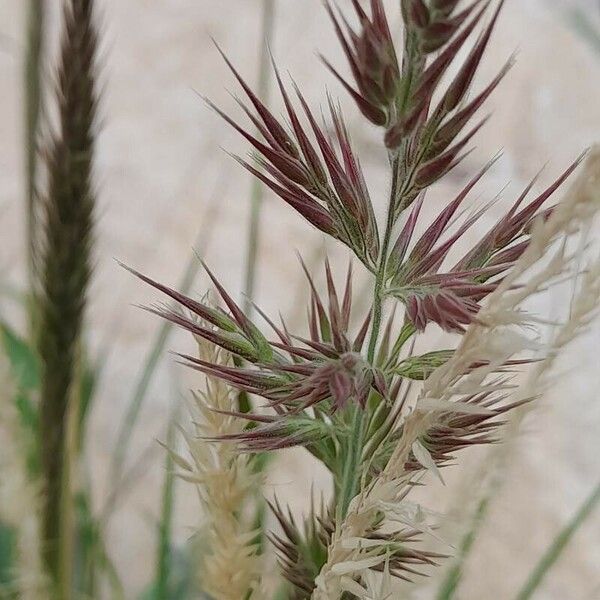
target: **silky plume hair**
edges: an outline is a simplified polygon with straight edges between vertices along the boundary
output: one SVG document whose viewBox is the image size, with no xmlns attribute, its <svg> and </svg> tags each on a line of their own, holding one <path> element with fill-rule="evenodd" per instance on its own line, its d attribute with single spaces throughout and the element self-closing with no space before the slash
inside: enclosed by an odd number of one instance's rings
<svg viewBox="0 0 600 600">
<path fill-rule="evenodd" d="M 526 416 L 536 408 L 537 404 L 529 402 L 513 411 L 504 431 L 503 444 L 492 448 L 456 499 L 452 503 L 454 515 L 465 518 L 459 553 L 451 561 L 435 600 L 451 600 L 459 589 L 465 565 L 468 561 L 481 524 L 485 522 L 490 507 L 506 481 L 507 467 L 516 457 L 517 441 L 522 439 L 522 424 Z M 590 259 L 584 259 L 585 267 L 581 277 L 577 272 L 573 276 L 576 287 L 567 318 L 559 324 L 555 325 L 549 340 L 544 345 L 543 356 L 529 372 L 523 384 L 519 386 L 517 398 L 543 398 L 549 387 L 556 379 L 553 375 L 553 366 L 568 345 L 590 329 L 600 310 L 600 256 Z"/>
<path fill-rule="evenodd" d="M 182 429 L 191 460 L 172 452 L 173 458 L 182 479 L 196 485 L 202 509 L 202 524 L 199 530 L 199 560 L 195 577 L 201 589 L 217 600 L 239 600 L 258 590 L 260 560 L 257 555 L 256 536 L 251 510 L 260 478 L 254 471 L 250 456 L 238 453 L 234 444 L 212 441 L 221 437 L 240 433 L 243 428 L 241 421 L 229 414 L 237 405 L 235 394 L 221 381 L 213 377 L 205 377 L 204 387 L 194 393 L 194 400 L 190 407 L 193 430 Z M 198 339 L 199 358 L 227 366 L 231 363 L 230 355 L 209 342 Z"/>
<path fill-rule="evenodd" d="M 96 84 L 96 47 L 97 35 L 94 21 L 92 0 L 69 0 L 65 4 L 60 56 L 56 81 L 56 88 L 59 122 L 47 146 L 47 190 L 43 203 L 43 222 L 38 309 L 40 316 L 38 346 L 41 365 L 40 430 L 40 451 L 44 492 L 44 503 L 42 531 L 45 560 L 50 574 L 56 583 L 61 568 L 59 546 L 69 534 L 62 529 L 61 505 L 63 501 L 69 502 L 65 475 L 68 407 L 76 407 L 78 400 L 78 377 L 84 316 L 91 270 L 91 245 L 93 237 L 95 194 L 92 178 L 97 103 Z"/>
</svg>

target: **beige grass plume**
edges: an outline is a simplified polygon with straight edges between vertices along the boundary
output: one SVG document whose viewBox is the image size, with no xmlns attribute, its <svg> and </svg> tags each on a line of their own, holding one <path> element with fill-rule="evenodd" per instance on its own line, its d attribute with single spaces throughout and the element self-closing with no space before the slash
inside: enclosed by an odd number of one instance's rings
<svg viewBox="0 0 600 600">
<path fill-rule="evenodd" d="M 203 549 L 197 575 L 201 588 L 216 600 L 239 600 L 247 597 L 248 591 L 256 589 L 259 583 L 259 561 L 254 543 L 256 536 L 251 520 L 248 516 L 249 503 L 255 495 L 258 478 L 253 472 L 249 456 L 237 452 L 233 443 L 208 441 L 214 438 L 237 433 L 243 428 L 243 421 L 224 412 L 236 410 L 235 398 L 228 387 L 220 380 L 207 376 L 204 389 L 194 394 L 194 401 L 191 407 L 193 431 L 183 431 L 192 462 L 180 456 L 173 457 L 180 470 L 181 478 L 196 485 L 204 513 L 204 524 L 201 529 Z M 229 356 L 205 340 L 199 340 L 199 351 L 201 359 L 227 364 Z"/>
</svg>

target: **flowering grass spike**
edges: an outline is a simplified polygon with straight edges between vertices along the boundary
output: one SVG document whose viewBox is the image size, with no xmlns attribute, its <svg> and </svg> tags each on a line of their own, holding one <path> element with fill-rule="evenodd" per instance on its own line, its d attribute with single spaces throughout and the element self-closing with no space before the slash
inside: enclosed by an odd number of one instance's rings
<svg viewBox="0 0 600 600">
<path fill-rule="evenodd" d="M 450 201 L 438 203 L 434 220 L 425 225 L 423 215 L 430 187 L 444 177 L 471 151 L 468 145 L 487 119 L 479 111 L 512 66 L 512 57 L 483 89 L 473 93 L 472 85 L 505 1 L 402 0 L 403 47 L 395 42 L 382 0 L 371 0 L 369 5 L 352 0 L 352 17 L 327 0 L 324 6 L 349 66 L 350 76 L 343 75 L 327 58 L 322 59 L 367 121 L 383 130 L 382 148 L 388 153 L 390 190 L 384 223 L 377 223 L 372 196 L 338 104 L 327 95 L 328 121 L 321 122 L 296 83 L 292 95 L 273 64 L 286 115 L 278 118 L 255 94 L 220 48 L 221 53 L 248 100 L 238 100 L 256 135 L 208 100 L 209 105 L 251 145 L 251 157 L 237 161 L 318 230 L 346 245 L 372 279 L 372 301 L 365 315 L 353 315 L 352 262 L 341 291 L 328 260 L 324 265 L 326 294 L 322 294 L 303 263 L 309 298 L 307 334 L 292 332 L 283 320 L 278 325 L 257 307 L 266 327 L 254 324 L 207 268 L 221 305 L 195 300 L 136 272 L 137 276 L 179 304 L 176 308 L 159 306 L 148 309 L 233 357 L 232 361 L 219 361 L 206 352 L 199 356 L 180 355 L 181 362 L 232 390 L 251 396 L 254 407 L 214 406 L 215 413 L 240 426 L 205 436 L 204 443 L 234 444 L 241 454 L 259 455 L 294 446 L 304 447 L 331 472 L 334 496 L 312 507 L 304 525 L 275 499 L 268 502 L 281 530 L 269 533 L 290 592 L 285 598 L 322 600 L 391 598 L 396 581 L 414 581 L 444 560 L 446 552 L 432 552 L 425 542 L 437 541 L 435 515 L 408 497 L 429 472 L 442 480 L 442 468 L 454 463 L 460 450 L 502 440 L 502 429 L 512 411 L 533 401 L 516 393 L 515 373 L 537 360 L 521 330 L 536 323 L 521 310 L 521 302 L 566 271 L 571 263 L 564 253 L 526 283 L 520 279 L 554 242 L 579 230 L 566 225 L 583 214 L 575 200 L 565 208 L 550 199 L 581 162 L 577 159 L 553 184 L 529 201 L 533 181 L 499 220 L 452 265 L 448 257 L 467 232 L 478 226 L 492 202 L 483 204 L 465 216 L 464 210 L 473 190 L 496 161 L 484 166 Z M 456 346 L 414 353 L 416 339 L 431 326 L 455 334 Z"/>
</svg>

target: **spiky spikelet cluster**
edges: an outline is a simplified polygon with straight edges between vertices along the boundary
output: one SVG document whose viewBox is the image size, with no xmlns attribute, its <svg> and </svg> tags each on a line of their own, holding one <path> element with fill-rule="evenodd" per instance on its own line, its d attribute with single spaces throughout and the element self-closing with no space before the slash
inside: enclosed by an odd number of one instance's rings
<svg viewBox="0 0 600 600">
<path fill-rule="evenodd" d="M 358 90 L 354 89 L 326 59 L 326 64 L 354 99 L 364 116 L 377 125 L 387 127 L 387 142 L 390 147 L 395 147 L 418 126 L 423 124 L 433 93 L 450 64 L 484 15 L 489 2 L 473 1 L 463 10 L 457 11 L 458 0 L 450 2 L 434 2 L 429 6 L 422 0 L 402 0 L 402 14 L 405 25 L 404 57 L 399 61 L 382 0 L 370 0 L 370 16 L 357 0 L 351 0 L 360 26 L 357 32 L 342 15 L 337 16 L 328 0 L 326 6 L 345 54 Z M 448 116 L 464 97 L 488 42 L 501 6 L 500 4 L 491 22 L 463 65 L 458 76 L 447 91 L 436 112 L 437 119 Z M 476 101 L 447 131 L 455 131 L 460 123 L 462 127 L 467 114 L 472 115 L 477 105 Z M 427 65 L 427 58 L 435 52 L 440 53 Z"/>
<path fill-rule="evenodd" d="M 269 537 L 278 554 L 279 563 L 284 577 L 292 586 L 291 600 L 302 600 L 310 598 L 315 586 L 314 582 L 327 558 L 327 549 L 330 540 L 331 524 L 323 499 L 318 507 L 312 498 L 310 512 L 304 521 L 303 527 L 299 526 L 296 519 L 289 509 L 285 511 L 276 498 L 268 504 L 281 529 L 281 533 L 271 533 Z"/>
<path fill-rule="evenodd" d="M 230 415 L 255 422 L 256 427 L 217 434 L 221 439 L 236 440 L 243 450 L 256 451 L 277 449 L 303 444 L 334 469 L 338 457 L 335 428 L 330 419 L 344 419 L 346 406 L 355 404 L 364 407 L 371 393 L 382 399 L 388 392 L 383 374 L 377 367 L 369 365 L 361 354 L 370 319 L 366 317 L 355 336 L 349 333 L 352 304 L 352 276 L 349 268 L 343 297 L 338 294 L 330 269 L 326 264 L 328 299 L 326 304 L 318 293 L 311 277 L 305 269 L 311 293 L 308 324 L 309 338 L 292 335 L 283 323 L 280 327 L 263 315 L 277 336 L 277 341 L 270 341 L 243 314 L 237 305 L 211 273 L 207 270 L 229 312 L 198 302 L 135 272 L 143 280 L 168 295 L 191 313 L 191 317 L 184 316 L 180 311 L 161 308 L 149 309 L 194 334 L 246 361 L 248 365 L 243 368 L 228 364 L 219 364 L 201 357 L 181 356 L 186 364 L 239 390 L 264 398 L 276 414 L 240 414 L 230 410 Z M 205 320 L 205 324 L 198 324 L 198 317 Z"/>
<path fill-rule="evenodd" d="M 335 519 L 332 515 L 332 510 L 325 507 L 324 503 L 317 509 L 313 500 L 309 514 L 305 519 L 303 529 L 298 524 L 290 510 L 284 511 L 277 500 L 269 504 L 282 530 L 282 534 L 271 534 L 270 539 L 277 550 L 282 571 L 285 577 L 293 586 L 292 596 L 294 600 L 309 600 L 315 590 L 319 573 L 327 561 L 329 548 L 335 528 Z M 383 519 L 375 519 L 369 531 L 365 533 L 362 545 L 366 547 L 385 544 L 387 549 L 387 560 L 385 564 L 374 565 L 374 570 L 409 582 L 415 577 L 423 574 L 422 569 L 437 564 L 438 559 L 443 558 L 440 554 L 415 548 L 421 540 L 421 532 L 410 527 L 401 528 L 392 534 L 382 532 Z"/>
<path fill-rule="evenodd" d="M 243 430 L 242 421 L 228 414 L 235 405 L 235 399 L 226 385 L 216 378 L 207 377 L 204 389 L 196 393 L 191 407 L 194 432 L 183 430 L 191 461 L 176 454 L 172 454 L 181 478 L 196 485 L 203 509 L 202 545 L 205 549 L 201 556 L 196 575 L 200 588 L 217 600 L 238 600 L 245 597 L 249 590 L 255 589 L 259 581 L 259 566 L 255 543 L 256 536 L 248 511 L 255 496 L 258 480 L 248 456 L 239 454 L 230 443 L 208 443 L 207 438 L 226 437 L 238 434 Z M 199 339 L 199 359 L 216 364 L 228 365 L 230 361 L 228 354 L 205 340 Z"/>
<path fill-rule="evenodd" d="M 522 207 L 533 183 L 528 186 L 507 213 L 454 265 L 449 268 L 444 267 L 448 254 L 454 245 L 478 220 L 487 211 L 485 206 L 452 231 L 451 226 L 454 217 L 471 190 L 487 170 L 488 166 L 472 179 L 456 198 L 445 207 L 417 241 L 411 242 L 424 200 L 424 195 L 415 203 L 390 255 L 388 266 L 389 285 L 388 293 L 401 301 L 406 307 L 407 317 L 417 330 L 422 331 L 433 321 L 446 331 L 464 332 L 466 327 L 476 319 L 483 300 L 494 291 L 528 246 L 532 223 L 538 218 L 548 218 L 553 208 L 544 208 L 544 204 L 576 168 L 581 159 L 578 159 L 545 191 Z"/>
<path fill-rule="evenodd" d="M 250 142 L 256 152 L 253 158 L 259 168 L 238 157 L 238 161 L 313 225 L 325 233 L 338 239 L 352 249 L 367 267 L 375 268 L 379 251 L 379 236 L 372 204 L 360 164 L 353 151 L 349 135 L 340 110 L 329 98 L 329 110 L 333 123 L 333 137 L 320 125 L 297 86 L 295 90 L 308 124 L 308 130 L 303 124 L 277 71 L 277 80 L 285 105 L 291 128 L 289 129 L 269 111 L 246 84 L 229 60 L 224 57 L 248 97 L 256 113 L 239 103 L 265 140 L 260 141 L 245 130 L 207 99 L 208 104 Z"/>
<path fill-rule="evenodd" d="M 520 279 L 557 238 L 570 234 L 590 205 L 589 191 L 587 200 L 547 206 L 549 199 L 576 167 L 578 160 L 545 191 L 527 202 L 531 183 L 504 216 L 455 264 L 446 265 L 451 249 L 485 212 L 487 205 L 466 218 L 462 210 L 470 193 L 492 164 L 485 166 L 417 237 L 426 190 L 462 161 L 468 144 L 484 121 L 463 132 L 511 67 L 512 59 L 480 93 L 466 98 L 504 2 L 476 0 L 462 7 L 457 0 L 404 0 L 401 4 L 405 30 L 403 55 L 396 50 L 381 0 L 370 0 L 370 11 L 351 0 L 359 25 L 357 30 L 332 5 L 325 3 L 355 80 L 354 88 L 326 61 L 368 120 L 382 128 L 392 176 L 385 228 L 378 227 L 368 187 L 339 109 L 329 98 L 330 126 L 320 124 L 298 88 L 293 102 L 276 70 L 288 122 L 269 111 L 228 61 L 252 108 L 241 105 L 262 138 L 253 136 L 214 105 L 208 103 L 252 145 L 254 163 L 238 160 L 311 224 L 347 246 L 374 277 L 372 306 L 354 331 L 352 277 L 349 270 L 344 291 L 339 295 L 329 263 L 325 265 L 327 299 L 321 296 L 309 275 L 308 336 L 299 335 L 263 316 L 273 332 L 273 341 L 251 322 L 211 272 L 207 271 L 226 309 L 214 308 L 137 274 L 192 314 L 191 318 L 161 306 L 150 310 L 234 356 L 235 364 L 224 364 L 209 358 L 182 356 L 185 364 L 237 390 L 265 400 L 267 411 L 242 412 L 231 407 L 222 416 L 241 422 L 234 431 L 217 433 L 210 438 L 235 443 L 242 452 L 271 451 L 300 444 L 327 466 L 334 479 L 334 505 L 327 519 L 312 516 L 304 536 L 292 518 L 276 505 L 272 506 L 285 534 L 271 539 L 279 551 L 282 569 L 300 598 L 335 600 L 348 593 L 366 599 L 382 591 L 373 584 L 373 571 L 384 571 L 388 577 L 406 577 L 435 559 L 413 547 L 416 533 L 435 536 L 430 514 L 406 498 L 426 470 L 441 478 L 441 468 L 451 463 L 462 448 L 496 441 L 508 414 L 530 398 L 513 398 L 511 372 L 532 360 L 522 335 L 501 328 L 530 323 L 519 309 L 523 301 L 564 271 L 569 261 L 564 252 L 537 274 Z M 457 347 L 415 355 L 409 343 L 430 324 L 463 337 Z M 451 79 L 450 67 L 489 12 L 489 19 Z M 399 332 L 394 318 L 397 306 L 405 310 Z M 395 305 L 386 327 L 384 307 Z"/>
<path fill-rule="evenodd" d="M 392 213 L 396 218 L 417 196 L 419 191 L 429 186 L 453 169 L 464 158 L 467 145 L 487 119 L 481 120 L 460 138 L 463 131 L 509 70 L 512 59 L 483 90 L 466 103 L 465 99 L 497 21 L 503 2 L 498 2 L 491 19 L 453 78 L 444 90 L 440 89 L 444 76 L 460 51 L 484 17 L 491 1 L 476 0 L 457 12 L 458 1 L 428 5 L 422 0 L 403 0 L 402 5 L 405 34 L 404 52 L 401 61 L 397 58 L 382 0 L 371 0 L 370 17 L 357 0 L 352 3 L 360 24 L 358 33 L 329 6 L 329 12 L 358 88 L 358 92 L 326 61 L 328 66 L 355 100 L 364 115 L 377 125 L 384 126 L 386 146 L 401 158 L 402 191 L 392 206 Z"/>
</svg>

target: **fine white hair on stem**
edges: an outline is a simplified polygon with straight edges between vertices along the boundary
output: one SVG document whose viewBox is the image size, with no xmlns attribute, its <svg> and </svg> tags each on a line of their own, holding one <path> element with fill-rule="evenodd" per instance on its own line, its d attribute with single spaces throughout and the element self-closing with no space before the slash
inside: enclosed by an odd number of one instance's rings
<svg viewBox="0 0 600 600">
<path fill-rule="evenodd" d="M 573 256 L 569 254 L 567 240 L 583 231 L 600 211 L 600 146 L 591 150 L 580 175 L 547 220 L 539 219 L 533 226 L 530 245 L 488 300 L 478 316 L 478 320 L 469 327 L 452 358 L 434 371 L 424 383 L 416 400 L 402 415 L 402 435 L 384 470 L 353 499 L 347 517 L 336 526 L 329 549 L 328 560 L 317 579 L 313 600 L 337 600 L 345 590 L 350 591 L 345 583 L 362 575 L 385 561 L 385 546 L 377 547 L 347 543 L 351 540 L 364 538 L 376 515 L 381 513 L 391 522 L 399 513 L 404 516 L 403 522 L 423 531 L 429 531 L 424 511 L 411 511 L 406 499 L 415 475 L 404 468 L 416 443 L 437 420 L 437 412 L 423 409 L 429 399 L 458 402 L 470 395 L 489 391 L 512 395 L 516 394 L 507 380 L 490 380 L 490 376 L 512 357 L 534 347 L 530 339 L 523 334 L 523 328 L 536 322 L 521 309 L 524 302 L 573 268 Z M 574 302 L 569 319 L 559 330 L 530 375 L 525 397 L 519 396 L 523 401 L 538 396 L 540 379 L 549 371 L 560 351 L 581 332 L 595 312 L 599 296 L 600 266 L 596 263 L 586 271 L 580 292 Z M 473 369 L 472 364 L 485 360 L 485 365 Z M 555 254 L 544 264 L 543 260 L 551 250 Z"/>
<path fill-rule="evenodd" d="M 38 517 L 40 509 L 41 487 L 30 474 L 27 460 L 31 446 L 24 431 L 14 404 L 14 388 L 10 379 L 6 357 L 0 352 L 0 442 L 2 449 L 0 453 L 0 520 L 4 525 L 14 528 L 16 543 L 16 560 L 11 578 L 11 587 L 9 591 L 23 600 L 42 600 L 47 597 L 47 579 L 44 574 L 41 561 L 40 526 Z"/>
</svg>

